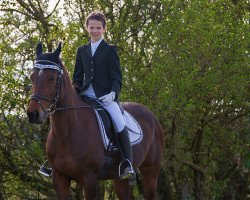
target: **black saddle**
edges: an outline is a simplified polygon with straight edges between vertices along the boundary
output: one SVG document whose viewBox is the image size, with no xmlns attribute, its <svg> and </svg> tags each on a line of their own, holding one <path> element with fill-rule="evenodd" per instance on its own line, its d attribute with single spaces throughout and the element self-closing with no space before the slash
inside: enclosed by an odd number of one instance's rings
<svg viewBox="0 0 250 200">
<path fill-rule="evenodd" d="M 89 97 L 87 96 L 82 95 L 83 100 L 87 102 L 90 106 L 94 107 L 100 116 L 102 120 L 105 130 L 106 133 L 109 140 L 113 140 L 111 139 L 115 137 L 113 137 L 115 133 L 114 125 L 111 117 L 108 111 L 100 104 L 98 99 Z"/>
</svg>

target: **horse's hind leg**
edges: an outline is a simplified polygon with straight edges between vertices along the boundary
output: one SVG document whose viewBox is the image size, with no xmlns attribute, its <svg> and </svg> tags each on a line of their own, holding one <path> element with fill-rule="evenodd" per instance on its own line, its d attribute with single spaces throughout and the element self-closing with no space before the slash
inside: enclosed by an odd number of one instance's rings
<svg viewBox="0 0 250 200">
<path fill-rule="evenodd" d="M 89 174 L 85 176 L 84 179 L 83 185 L 84 191 L 85 196 L 86 200 L 95 200 L 96 198 L 96 191 L 97 181 L 97 177 L 93 174 Z"/>
<path fill-rule="evenodd" d="M 124 180 L 115 179 L 114 182 L 114 186 L 115 192 L 119 199 L 120 200 L 130 200 L 130 191 L 128 181 Z"/>
<path fill-rule="evenodd" d="M 143 178 L 144 194 L 146 200 L 155 200 L 157 197 L 157 188 L 158 176 L 160 168 L 153 166 L 148 167 L 150 166 L 144 167 L 143 165 L 140 169 L 141 174 Z"/>
</svg>

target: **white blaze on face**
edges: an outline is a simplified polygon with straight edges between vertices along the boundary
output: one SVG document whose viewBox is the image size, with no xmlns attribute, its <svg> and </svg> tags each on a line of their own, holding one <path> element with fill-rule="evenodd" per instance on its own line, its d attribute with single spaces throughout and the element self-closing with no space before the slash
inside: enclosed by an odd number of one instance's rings
<svg viewBox="0 0 250 200">
<path fill-rule="evenodd" d="M 42 76 L 43 72 L 43 69 L 40 69 L 39 72 L 39 76 Z"/>
</svg>

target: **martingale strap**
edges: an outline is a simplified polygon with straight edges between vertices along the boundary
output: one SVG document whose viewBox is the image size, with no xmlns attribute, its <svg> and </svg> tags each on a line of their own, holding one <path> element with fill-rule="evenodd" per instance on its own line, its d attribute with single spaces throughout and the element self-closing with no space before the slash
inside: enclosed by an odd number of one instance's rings
<svg viewBox="0 0 250 200">
<path fill-rule="evenodd" d="M 63 71 L 60 65 L 58 65 L 58 64 L 51 61 L 45 60 L 37 60 L 34 64 L 34 68 L 43 69 L 51 69 L 59 71 L 62 75 L 63 73 Z M 49 64 L 41 64 L 38 62 L 42 62 L 51 63 Z"/>
</svg>

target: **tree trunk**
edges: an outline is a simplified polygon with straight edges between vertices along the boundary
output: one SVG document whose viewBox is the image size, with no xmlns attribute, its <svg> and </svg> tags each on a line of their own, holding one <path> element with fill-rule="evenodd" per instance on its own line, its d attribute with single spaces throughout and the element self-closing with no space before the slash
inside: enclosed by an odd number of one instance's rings
<svg viewBox="0 0 250 200">
<path fill-rule="evenodd" d="M 194 169 L 193 177 L 194 189 L 194 198 L 197 200 L 203 200 L 205 199 L 204 186 L 205 178 L 205 174 L 200 171 Z M 196 135 L 193 148 L 193 162 L 195 166 L 200 166 L 201 158 L 201 149 L 203 137 L 203 130 L 201 126 L 196 132 Z"/>
</svg>

